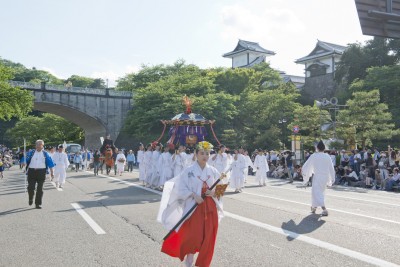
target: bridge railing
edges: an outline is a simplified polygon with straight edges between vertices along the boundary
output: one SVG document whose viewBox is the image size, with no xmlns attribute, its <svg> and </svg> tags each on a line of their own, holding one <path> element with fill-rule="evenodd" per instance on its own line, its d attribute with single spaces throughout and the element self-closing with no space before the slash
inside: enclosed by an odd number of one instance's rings
<svg viewBox="0 0 400 267">
<path fill-rule="evenodd" d="M 26 82 L 16 81 L 10 81 L 10 85 L 14 87 L 18 87 L 27 89 L 40 90 L 54 90 L 66 92 L 80 93 L 85 94 L 99 95 L 106 96 L 107 94 L 107 90 L 110 96 L 130 97 L 132 97 L 132 92 L 126 91 L 118 91 L 111 89 L 88 88 L 78 87 L 68 87 L 60 85 L 48 84 L 38 84 Z"/>
</svg>

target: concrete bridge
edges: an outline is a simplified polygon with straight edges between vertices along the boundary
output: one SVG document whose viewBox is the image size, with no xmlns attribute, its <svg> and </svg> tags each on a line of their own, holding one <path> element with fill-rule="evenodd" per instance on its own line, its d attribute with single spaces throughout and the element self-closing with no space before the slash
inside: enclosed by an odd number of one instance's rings
<svg viewBox="0 0 400 267">
<path fill-rule="evenodd" d="M 109 133 L 112 139 L 116 141 L 129 111 L 132 107 L 132 93 L 124 91 L 117 91 L 109 89 L 99 89 L 72 87 L 67 87 L 42 83 L 43 84 L 36 84 L 24 82 L 10 81 L 12 86 L 32 91 L 35 97 L 34 104 L 34 109 L 60 116 L 80 126 L 85 131 L 85 148 L 94 149 L 100 147 L 100 137 L 104 137 Z"/>
</svg>

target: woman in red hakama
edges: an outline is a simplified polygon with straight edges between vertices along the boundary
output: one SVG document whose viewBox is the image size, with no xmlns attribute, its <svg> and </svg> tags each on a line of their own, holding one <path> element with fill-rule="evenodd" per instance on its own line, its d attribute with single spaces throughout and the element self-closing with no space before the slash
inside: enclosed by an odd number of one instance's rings
<svg viewBox="0 0 400 267">
<path fill-rule="evenodd" d="M 182 262 L 186 258 L 185 262 L 186 266 L 192 266 L 193 258 L 193 254 L 198 253 L 195 266 L 206 267 L 210 266 L 214 252 L 215 243 L 218 229 L 219 217 L 217 203 L 216 205 L 215 191 L 210 191 L 209 188 L 219 177 L 219 172 L 213 167 L 207 165 L 210 150 L 198 148 L 196 153 L 197 157 L 197 162 L 182 172 L 183 177 L 180 183 L 185 183 L 185 190 L 180 192 L 188 198 L 186 199 L 194 199 L 198 205 L 192 214 L 181 226 L 178 231 L 174 231 L 163 243 L 161 251 L 173 257 L 178 257 Z M 200 143 L 208 143 L 207 148 L 211 145 L 207 142 Z M 207 196 L 203 199 L 200 195 Z M 174 185 L 179 187 L 180 185 Z"/>
</svg>

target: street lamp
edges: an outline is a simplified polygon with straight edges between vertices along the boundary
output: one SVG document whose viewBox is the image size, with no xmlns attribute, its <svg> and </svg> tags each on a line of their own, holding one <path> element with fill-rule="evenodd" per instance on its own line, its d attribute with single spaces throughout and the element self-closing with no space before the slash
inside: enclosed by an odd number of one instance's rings
<svg viewBox="0 0 400 267">
<path fill-rule="evenodd" d="M 282 131 L 283 139 L 282 144 L 283 142 L 283 148 L 286 149 L 285 142 L 285 137 L 286 139 L 285 134 L 286 130 L 285 129 L 285 125 L 287 122 L 286 118 L 281 118 L 283 119 L 279 119 L 278 122 L 278 123 L 282 125 Z"/>
</svg>

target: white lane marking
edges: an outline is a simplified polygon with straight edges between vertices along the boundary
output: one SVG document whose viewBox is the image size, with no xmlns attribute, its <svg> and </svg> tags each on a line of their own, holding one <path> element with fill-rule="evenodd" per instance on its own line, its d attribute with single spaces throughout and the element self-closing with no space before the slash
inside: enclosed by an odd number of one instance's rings
<svg viewBox="0 0 400 267">
<path fill-rule="evenodd" d="M 380 218 L 366 215 L 361 214 L 357 213 L 349 212 L 337 209 L 331 208 L 327 209 L 329 210 L 338 212 L 352 215 L 356 216 L 363 217 L 380 221 L 396 224 L 400 224 L 400 222 L 387 219 Z M 245 192 L 242 192 L 242 194 L 246 194 L 260 197 L 272 199 L 296 204 L 310 206 L 310 204 L 308 203 L 299 202 L 275 197 L 257 194 Z"/>
<path fill-rule="evenodd" d="M 285 235 L 298 240 L 323 248 L 342 254 L 346 256 L 379 266 L 388 266 L 399 267 L 399 265 L 392 263 L 358 252 L 354 251 L 326 242 L 303 235 L 270 225 L 238 215 L 225 211 L 224 210 L 224 215 L 240 221 L 254 225 L 270 231 Z M 113 180 L 145 190 L 162 196 L 162 192 L 161 192 L 148 188 L 129 182 L 116 178 L 111 177 L 104 175 L 100 176 Z M 303 204 L 305 203 L 296 202 L 299 204 Z"/>
<path fill-rule="evenodd" d="M 331 196 L 339 198 L 349 199 L 352 200 L 356 200 L 374 203 L 379 204 L 395 206 L 400 207 L 400 205 L 398 204 L 383 202 L 365 199 L 349 197 L 336 195 L 337 194 L 331 194 L 328 190 L 326 196 Z M 281 187 L 275 186 L 273 185 L 269 188 L 273 187 L 275 189 L 287 190 L 294 191 L 302 192 L 307 193 L 308 191 L 309 190 L 301 189 L 297 189 Z M 379 194 L 368 194 L 368 196 L 375 196 L 380 198 L 384 198 L 389 200 L 393 200 L 397 201 L 399 199 L 386 196 L 383 196 Z M 257 185 L 259 184 L 253 183 L 249 183 L 249 181 L 247 184 L 253 185 Z M 352 192 L 345 192 L 348 193 L 354 193 Z"/>
<path fill-rule="evenodd" d="M 51 182 L 52 185 L 59 191 L 63 191 L 63 189 L 56 186 L 55 182 Z"/>
<path fill-rule="evenodd" d="M 71 203 L 71 204 L 75 209 L 89 225 L 98 235 L 107 233 L 90 217 L 83 209 L 82 209 L 78 203 Z"/>
<path fill-rule="evenodd" d="M 326 249 L 361 261 L 379 266 L 399 266 L 399 265 L 368 255 L 355 251 L 348 249 L 326 242 L 303 235 L 280 228 L 267 224 L 251 219 L 238 215 L 228 212 L 224 211 L 225 216 L 265 229 L 269 231 L 283 235 L 294 239 L 299 240 L 312 245 Z"/>
</svg>

